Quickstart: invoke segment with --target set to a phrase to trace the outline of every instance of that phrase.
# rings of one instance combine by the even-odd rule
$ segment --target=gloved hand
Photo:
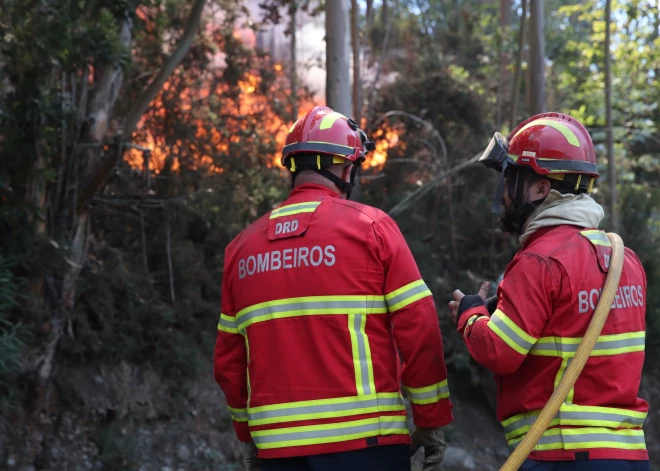
[[[261,460],[257,456],[258,450],[254,442],[250,441],[251,442],[244,443],[243,454],[243,461],[246,471],[260,471],[261,467]]]
[[[432,428],[416,427],[411,436],[412,445],[411,450],[411,457],[420,447],[424,447],[424,459],[422,471],[439,471],[447,445],[444,438],[444,433],[442,427]]]

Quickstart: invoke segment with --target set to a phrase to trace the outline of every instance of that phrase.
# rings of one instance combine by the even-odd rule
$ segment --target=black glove
[[[422,471],[440,471],[440,464],[442,463],[447,445],[445,441],[443,429],[440,427],[434,428],[416,427],[411,436],[412,447],[411,451],[413,455],[419,447],[424,447],[424,459]]]
[[[466,311],[473,308],[486,305],[485,301],[484,301],[480,295],[476,294],[477,295],[467,295],[462,298],[459,304],[456,316],[456,323],[458,327],[459,320],[462,314]]]

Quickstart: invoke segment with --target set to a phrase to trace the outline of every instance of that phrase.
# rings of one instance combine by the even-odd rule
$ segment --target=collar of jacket
[[[552,189],[546,198],[528,218],[524,225],[522,234],[519,238],[521,245],[526,245],[526,241],[536,232],[542,228],[564,225],[569,225],[587,228],[597,228],[604,216],[603,208],[587,194],[574,195],[570,194],[562,194]]]
[[[335,191],[325,186],[317,184],[313,184],[303,184],[296,187],[292,190],[287,199],[297,198],[303,195],[307,196],[312,194],[322,196],[328,196],[338,198],[341,196]]]

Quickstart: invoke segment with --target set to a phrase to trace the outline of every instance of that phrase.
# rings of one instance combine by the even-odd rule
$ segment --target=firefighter
[[[282,163],[292,174],[293,188],[287,200],[241,232],[226,248],[222,281],[222,306],[214,357],[214,375],[226,398],[238,439],[245,443],[245,463],[247,470],[410,470],[410,452],[424,446],[424,471],[438,470],[446,447],[442,428],[453,420],[440,330],[432,295],[420,275],[414,259],[395,222],[382,211],[349,200],[357,168],[374,147],[354,121],[326,107],[315,107],[291,127],[282,154]],[[400,384],[411,403],[415,428],[411,438]]]
[[[497,415],[511,450],[521,441],[558,384],[586,331],[597,304],[608,271],[611,249],[609,239],[598,227],[604,216],[603,209],[590,196],[595,180],[599,177],[593,143],[586,129],[577,119],[561,113],[545,113],[526,119],[507,138],[497,133],[479,161],[503,173],[494,204],[495,211],[502,207],[499,221],[503,231],[518,234],[521,248],[507,268],[497,291],[497,304],[491,313],[484,302],[490,285],[484,282],[478,295],[465,295],[458,289],[449,307],[470,353],[477,362],[494,373],[498,388]],[[596,345],[580,376],[557,415],[521,469],[540,471],[588,470],[650,470],[642,425],[647,415],[648,404],[638,396],[644,359],[646,278],[642,265],[632,250],[626,248],[622,277],[609,316]]]

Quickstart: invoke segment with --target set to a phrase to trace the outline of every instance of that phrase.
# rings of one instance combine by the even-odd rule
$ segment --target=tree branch
[[[169,76],[181,62],[191,46],[201,21],[201,16],[206,0],[194,0],[185,30],[176,49],[144,92],[138,98],[127,118],[120,139],[129,139],[142,116]],[[115,154],[114,152],[101,161],[97,167],[92,171],[90,177],[79,193],[77,204],[79,208],[87,203],[102,184],[124,152],[120,151]]]

